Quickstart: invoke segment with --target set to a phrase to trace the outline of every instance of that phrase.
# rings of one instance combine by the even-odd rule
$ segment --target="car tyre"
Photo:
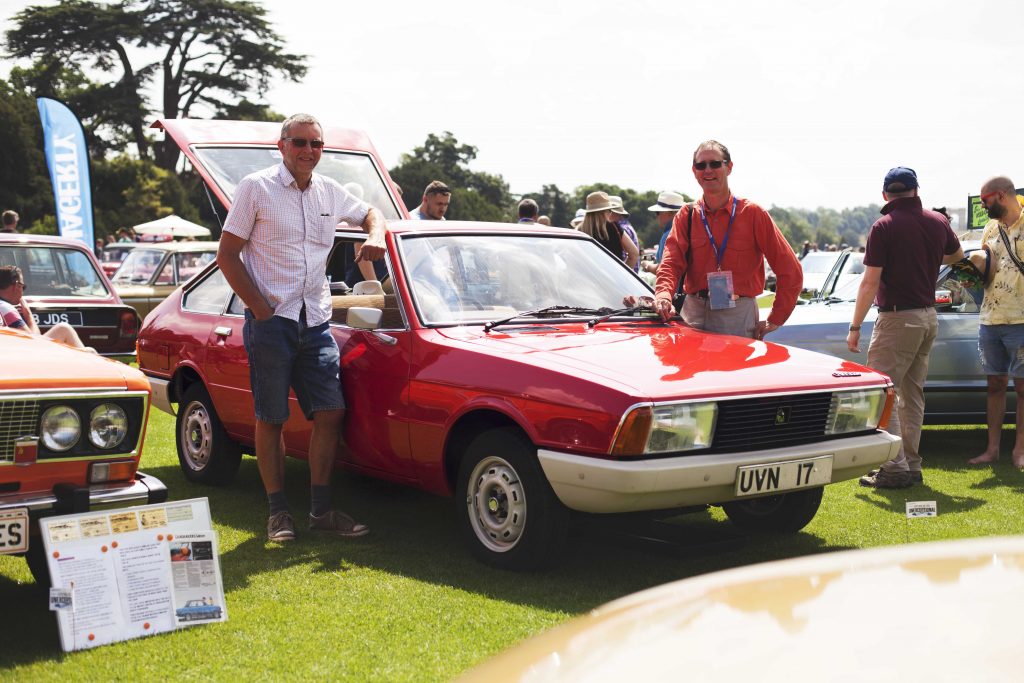
[[[225,432],[208,393],[203,385],[196,383],[187,388],[180,403],[176,423],[176,444],[180,466],[186,478],[192,482],[213,485],[224,485],[229,483],[237,472],[241,459],[241,448]]]
[[[723,508],[732,523],[745,532],[758,534],[773,533],[796,533],[806,526],[813,518],[820,506],[823,494],[823,486],[809,489],[755,499],[735,501],[723,504]]]
[[[568,530],[569,512],[557,498],[545,477],[536,457],[536,450],[520,432],[511,428],[497,428],[480,433],[470,441],[460,461],[456,499],[460,528],[474,555],[483,562],[497,568],[527,571],[541,569],[555,562],[564,548]]]

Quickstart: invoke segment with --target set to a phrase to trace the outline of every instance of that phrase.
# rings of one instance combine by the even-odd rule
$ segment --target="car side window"
[[[154,284],[159,285],[172,285],[176,283],[174,274],[175,258],[175,254],[171,258],[167,259],[166,263],[161,269],[154,281]]]
[[[961,271],[954,269],[948,269],[946,273],[940,277],[936,287],[936,307],[938,311],[950,311],[968,314],[978,314],[983,296],[983,289],[972,285],[977,283],[964,283],[960,282]]]
[[[182,301],[182,306],[184,310],[203,313],[220,314],[225,308],[228,298],[232,295],[232,291],[221,271],[217,269],[201,282],[184,294]]]

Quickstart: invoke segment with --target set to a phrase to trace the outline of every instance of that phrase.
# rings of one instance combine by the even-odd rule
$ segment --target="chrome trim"
[[[98,484],[80,487],[89,489],[89,510],[110,506],[115,507],[128,503],[143,502],[158,502],[161,496],[166,499],[167,488],[158,478],[137,471],[135,481],[130,483],[120,482]],[[0,511],[24,506],[35,512],[51,510],[57,505],[58,499],[54,493],[37,493],[32,493],[0,495]]]
[[[96,387],[71,390],[64,388],[49,390],[35,390],[28,392],[21,390],[0,390],[0,400],[12,398],[35,398],[41,400],[50,400],[62,398],[74,399],[79,398],[136,397],[145,397],[150,393],[142,390],[127,390],[108,387]]]
[[[226,337],[232,335],[232,328],[225,326],[218,326],[213,329],[214,334],[218,336],[222,336]]]
[[[175,415],[170,395],[171,380],[157,377],[147,376],[149,380],[151,388],[151,405],[170,415]]]

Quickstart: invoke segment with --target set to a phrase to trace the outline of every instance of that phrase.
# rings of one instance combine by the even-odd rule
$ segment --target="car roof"
[[[133,249],[138,250],[152,250],[184,252],[217,250],[220,242],[214,241],[176,241],[172,242],[143,242],[133,243]]]
[[[78,240],[64,237],[48,235],[28,234],[22,233],[16,234],[4,233],[0,235],[0,243],[7,244],[25,244],[44,245],[79,248],[88,252],[92,253],[91,247]]]
[[[521,224],[474,221],[465,221],[447,220],[443,221],[419,220],[397,220],[388,222],[388,230],[395,234],[502,234],[550,236],[588,239],[586,234],[576,230],[558,227],[546,226],[538,224],[525,227]],[[364,234],[361,228],[350,226],[341,226],[338,231]]]

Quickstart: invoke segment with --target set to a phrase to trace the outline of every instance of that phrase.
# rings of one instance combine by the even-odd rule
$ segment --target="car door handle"
[[[219,326],[214,328],[214,334],[218,336],[225,337],[232,335],[232,329],[227,326]]]

